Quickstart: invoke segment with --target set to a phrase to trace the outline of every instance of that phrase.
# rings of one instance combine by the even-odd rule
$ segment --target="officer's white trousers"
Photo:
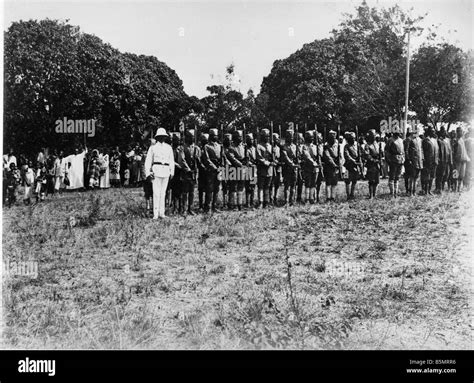
[[[153,192],[153,218],[156,219],[160,217],[165,217],[165,205],[166,191],[169,179],[169,176],[165,177],[155,177],[152,182]]]

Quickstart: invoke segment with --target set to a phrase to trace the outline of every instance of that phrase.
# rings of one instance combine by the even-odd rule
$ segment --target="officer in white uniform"
[[[151,177],[152,181],[153,195],[153,219],[164,218],[165,216],[165,203],[166,191],[169,179],[174,176],[175,169],[175,165],[172,147],[164,141],[168,135],[165,129],[159,127],[155,137],[157,142],[149,148],[145,162],[145,177]]]

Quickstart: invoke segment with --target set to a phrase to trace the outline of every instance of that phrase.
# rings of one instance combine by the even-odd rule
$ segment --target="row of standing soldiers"
[[[170,181],[168,203],[174,211],[193,213],[194,191],[197,183],[199,209],[205,212],[217,210],[219,190],[222,190],[222,207],[240,210],[244,207],[266,207],[270,205],[292,205],[296,203],[312,203],[319,202],[321,183],[325,180],[327,201],[335,201],[337,183],[342,177],[345,181],[348,200],[354,198],[355,183],[364,173],[369,183],[370,197],[375,196],[381,170],[381,163],[385,155],[379,143],[375,141],[375,131],[369,131],[364,148],[359,145],[355,134],[351,132],[345,135],[346,143],[343,149],[338,141],[336,132],[330,130],[325,144],[320,133],[316,131],[306,131],[304,135],[290,130],[286,130],[284,144],[281,143],[279,134],[271,134],[269,129],[260,130],[257,144],[252,133],[245,134],[237,129],[231,134],[222,134],[220,144],[218,129],[210,129],[208,134],[201,134],[199,146],[193,129],[185,131],[184,141],[181,145],[179,134],[172,133],[172,144],[176,166],[175,177]],[[248,178],[228,179],[222,176],[230,173],[222,170],[230,168],[244,168],[248,171],[235,174],[251,174]],[[278,192],[283,185],[283,201],[278,201]],[[343,176],[341,159],[344,159],[345,175]]]

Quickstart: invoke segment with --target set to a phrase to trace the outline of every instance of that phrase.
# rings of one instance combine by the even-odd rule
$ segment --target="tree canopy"
[[[190,102],[183,88],[182,82],[174,71],[155,57],[120,52],[93,35],[79,32],[79,28],[60,21],[46,19],[39,21],[22,21],[13,23],[5,34],[5,49],[4,54],[5,72],[4,139],[5,144],[27,153],[41,146],[55,147],[76,145],[83,142],[83,136],[58,134],[54,130],[56,120],[65,117],[69,119],[96,119],[98,128],[95,137],[86,139],[93,145],[122,145],[146,136],[149,128],[159,123],[169,126],[176,126],[189,111]]]

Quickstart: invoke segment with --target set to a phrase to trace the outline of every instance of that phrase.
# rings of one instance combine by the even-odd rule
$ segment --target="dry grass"
[[[127,189],[65,194],[32,207],[19,206],[4,211],[3,255],[11,260],[38,260],[38,278],[11,277],[4,283],[4,299],[7,348],[148,349],[249,349],[271,348],[294,349],[472,349],[471,302],[472,293],[470,259],[466,252],[468,238],[463,219],[473,216],[469,194],[447,194],[443,196],[366,200],[361,195],[357,201],[285,208],[172,218],[158,222],[145,218],[141,191]]]

